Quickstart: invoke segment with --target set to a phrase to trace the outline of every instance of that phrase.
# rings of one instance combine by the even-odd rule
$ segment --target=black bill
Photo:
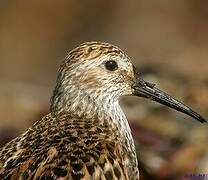
[[[207,122],[203,117],[194,111],[189,107],[179,101],[162,91],[155,87],[155,84],[149,83],[138,77],[136,80],[136,81],[133,86],[134,90],[133,94],[140,97],[148,98],[152,100],[167,106],[172,108],[176,110],[184,113],[188,115],[201,122],[202,123]]]

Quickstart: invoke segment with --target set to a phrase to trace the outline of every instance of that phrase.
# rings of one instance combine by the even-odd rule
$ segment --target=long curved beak
[[[207,122],[204,118],[189,107],[179,101],[162,91],[155,87],[155,84],[150,83],[145,81],[137,75],[136,81],[135,82],[133,86],[134,91],[133,94],[134,95],[141,97],[147,98],[162,104],[167,106],[176,110],[184,113],[188,115],[201,122],[202,123]]]

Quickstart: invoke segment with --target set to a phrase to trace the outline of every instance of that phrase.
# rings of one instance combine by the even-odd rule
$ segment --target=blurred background
[[[177,0],[173,1],[159,0],[137,0],[132,1],[118,0],[107,0],[103,1],[91,0],[86,1],[66,0],[29,0],[11,0],[9,1],[0,1],[0,146],[26,130],[30,126],[48,112],[50,98],[55,82],[59,65],[67,52],[81,43],[92,40],[109,42],[118,46],[128,54],[145,79],[154,82],[162,89],[186,103],[208,118],[208,10],[208,0]],[[122,104],[132,127],[132,131],[139,150],[139,159],[144,179],[189,179],[185,175],[189,173],[204,172],[208,173],[208,148],[207,144],[208,134],[207,124],[202,124],[180,113],[144,99],[127,97],[122,100]]]

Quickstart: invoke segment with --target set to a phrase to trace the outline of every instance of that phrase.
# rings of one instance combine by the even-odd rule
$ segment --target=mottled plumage
[[[15,179],[46,179],[50,177],[55,179],[59,177],[64,177],[70,179],[78,179],[82,178],[89,179],[127,179],[131,176],[133,180],[134,175],[127,175],[129,171],[137,173],[135,168],[128,167],[128,164],[124,164],[125,159],[131,159],[132,155],[128,153],[128,149],[125,147],[126,141],[120,138],[118,127],[109,126],[108,120],[102,124],[96,119],[92,121],[92,119],[77,119],[65,114],[56,116],[58,115],[53,112],[34,124],[26,133],[7,144],[2,150],[1,161],[3,161],[5,167],[1,171],[0,179],[8,178]]]
[[[4,146],[0,152],[0,179],[47,179],[49,178],[56,179],[60,177],[67,179],[138,179],[138,174],[136,154],[133,141],[128,123],[118,103],[118,97],[126,94],[131,93],[131,81],[128,79],[133,79],[134,75],[133,68],[128,58],[121,50],[116,47],[106,43],[91,42],[83,44],[69,53],[61,65],[53,96],[51,99],[51,113],[44,117],[38,121],[22,135],[13,140]],[[109,72],[105,69],[104,62],[110,59],[116,59],[121,67],[120,72],[113,76],[113,72]]]
[[[70,52],[61,65],[56,83],[56,86],[51,101],[50,113],[37,122],[23,134],[5,145],[0,151],[0,179],[77,179],[90,179],[94,180],[105,179],[134,180],[139,179],[139,175],[135,147],[128,122],[124,114],[119,105],[119,97],[126,95],[134,95],[151,99],[187,114],[202,122],[206,122],[201,116],[188,107],[156,88],[154,84],[146,82],[139,77],[130,61],[129,57],[117,47],[103,42],[89,42],[81,45]]]

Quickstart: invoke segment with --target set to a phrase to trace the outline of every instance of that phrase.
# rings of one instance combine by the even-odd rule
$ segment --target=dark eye
[[[113,71],[117,69],[118,67],[117,62],[113,60],[110,60],[106,62],[105,65],[106,69],[111,70],[109,71]]]

